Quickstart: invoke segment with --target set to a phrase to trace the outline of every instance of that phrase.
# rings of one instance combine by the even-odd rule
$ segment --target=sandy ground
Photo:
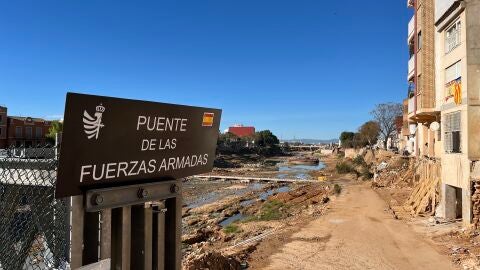
[[[318,218],[301,227],[295,232],[285,236],[278,244],[272,254],[257,254],[256,263],[252,263],[252,269],[381,269],[455,269],[451,263],[448,256],[441,254],[438,248],[418,234],[404,222],[394,219],[388,210],[387,206],[377,193],[363,183],[354,184],[347,184],[342,193],[331,206],[326,215]],[[261,250],[262,245],[268,245],[268,241],[259,246],[257,250]]]

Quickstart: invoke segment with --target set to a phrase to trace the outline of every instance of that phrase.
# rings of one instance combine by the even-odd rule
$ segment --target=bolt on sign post
[[[72,261],[75,257],[74,239],[85,246],[81,258],[71,264],[79,266],[94,263],[107,258],[98,258],[97,254],[110,254],[113,269],[178,269],[180,259],[181,213],[181,178],[212,171],[222,110],[213,109],[72,93],[67,94],[55,197],[77,196],[76,201],[86,215],[72,215],[80,218],[84,228],[72,229]],[[111,238],[111,245],[104,245],[94,242],[98,237],[98,226],[89,222],[111,224],[111,231],[107,240]],[[102,213],[99,217],[91,217],[92,213]],[[150,210],[144,206],[148,201],[151,206]],[[152,243],[152,234],[159,237]],[[106,248],[110,250],[97,251],[97,248]],[[102,227],[101,232],[110,231]],[[93,250],[87,250],[90,243]],[[127,238],[125,232],[132,233]],[[158,228],[165,230],[161,233]],[[82,202],[78,203],[80,197]]]

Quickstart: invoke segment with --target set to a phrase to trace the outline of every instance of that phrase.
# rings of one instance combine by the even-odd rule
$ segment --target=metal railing
[[[415,66],[415,55],[412,55],[409,60],[408,63],[408,71],[407,80],[411,78],[414,74]]]
[[[32,149],[18,148],[11,148],[1,151],[0,160],[0,270],[36,269],[69,269],[70,223],[70,200],[56,200],[54,196],[56,179],[56,174],[58,159],[51,153],[56,153],[55,149],[45,147]],[[15,153],[25,153],[19,156]]]
[[[413,98],[409,98],[408,101],[408,112],[409,114],[414,112],[415,110],[415,97],[411,97]]]
[[[414,33],[414,17],[413,15],[408,24],[408,32],[407,45],[412,37],[413,37]]]
[[[450,31],[448,36],[446,37],[445,42],[445,53],[449,53],[450,52],[454,49],[460,45],[461,39],[461,34],[460,29],[456,29],[458,30],[454,30]]]

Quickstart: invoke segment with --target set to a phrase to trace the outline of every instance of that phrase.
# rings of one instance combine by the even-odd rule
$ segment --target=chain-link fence
[[[58,161],[56,148],[48,147],[38,148],[10,148],[0,152],[0,270],[39,269],[68,269],[70,238],[70,200],[56,200],[54,195]]]

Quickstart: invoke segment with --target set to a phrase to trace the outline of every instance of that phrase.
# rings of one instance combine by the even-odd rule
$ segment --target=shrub
[[[229,225],[223,228],[224,232],[228,234],[239,233],[240,231],[239,227],[237,225],[233,224],[229,224]]]
[[[260,212],[259,220],[261,220],[266,221],[279,219],[283,217],[281,210],[281,208],[285,206],[284,205],[283,203],[275,200],[274,200],[264,203]]]
[[[364,170],[360,173],[360,177],[361,176],[365,179],[363,180],[368,180],[373,178],[374,174],[370,172],[368,168],[364,168]]]
[[[364,166],[366,167],[367,165],[365,161],[363,156],[359,155],[353,159],[352,162],[353,164],[357,165]]]
[[[341,193],[342,189],[340,185],[336,184],[334,186],[334,193],[337,195]]]
[[[242,222],[247,223],[245,222],[258,221],[265,221],[276,220],[280,219],[284,217],[284,215],[282,212],[282,208],[286,207],[284,203],[280,202],[281,201],[271,200],[273,201],[268,201],[263,204],[257,216],[252,216],[245,218]]]
[[[352,165],[346,162],[340,162],[336,164],[336,167],[337,173],[344,174],[350,173],[354,173],[356,172]]]

